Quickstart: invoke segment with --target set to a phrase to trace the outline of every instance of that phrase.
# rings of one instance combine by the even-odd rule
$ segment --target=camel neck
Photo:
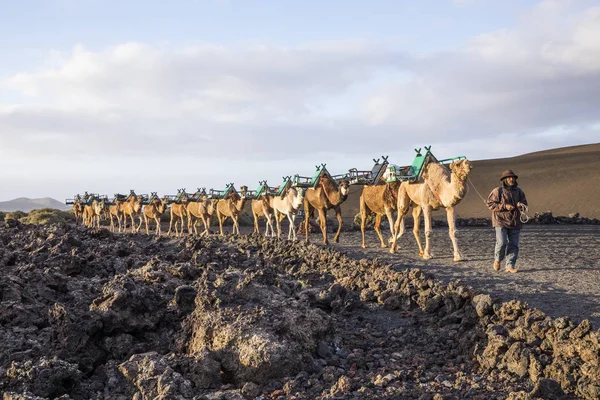
[[[322,188],[328,201],[330,202],[332,206],[336,206],[340,204],[345,200],[344,196],[342,196],[341,191],[337,188],[333,187],[333,185],[322,184]]]

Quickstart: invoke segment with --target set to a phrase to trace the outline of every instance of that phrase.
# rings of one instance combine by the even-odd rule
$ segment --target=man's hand
[[[519,202],[517,203],[517,207],[522,208],[526,206],[523,204],[524,203]]]
[[[510,204],[506,204],[505,206],[506,210],[508,210],[509,211],[514,209],[514,206]]]

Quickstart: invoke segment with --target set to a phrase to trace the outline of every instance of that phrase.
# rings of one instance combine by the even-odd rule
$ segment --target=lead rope
[[[529,220],[530,219],[528,215],[527,216],[528,208],[525,204],[520,203],[522,204],[518,207],[520,212],[520,219],[521,223],[526,224]]]
[[[467,178],[473,188],[479,196],[483,202],[485,204],[487,209],[487,203],[486,199],[482,196],[475,186],[471,180],[469,176],[467,176]]]

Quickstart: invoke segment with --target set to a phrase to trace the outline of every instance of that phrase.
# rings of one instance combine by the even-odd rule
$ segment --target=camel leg
[[[136,229],[136,233],[138,233],[139,232],[143,222],[143,219],[142,215],[139,215],[139,221],[138,225]]]
[[[326,214],[326,210],[320,209],[318,209],[319,219],[319,224],[323,235],[324,243],[325,244],[329,244],[327,234],[327,225]]]
[[[204,230],[203,234],[209,235],[209,231],[210,221],[211,217],[209,216],[203,215],[202,218],[205,230],[204,228]]]
[[[289,223],[288,236],[288,240],[290,240],[293,238],[295,239],[294,225],[294,220],[291,213],[287,213],[286,215],[288,219]]]
[[[419,256],[423,257],[424,253],[424,252],[420,238],[420,234],[419,230],[420,224],[421,206],[415,206],[412,213],[413,217],[414,224],[413,227],[413,233],[419,248]]]
[[[220,212],[217,211],[217,218],[219,223],[220,233],[221,236],[224,236],[223,229],[223,218]]]
[[[367,247],[365,239],[365,235],[366,221],[368,214],[369,214],[367,208],[363,195],[361,195],[360,198],[360,208],[361,224],[362,244],[362,248],[366,248]]]
[[[306,243],[309,243],[309,227],[310,221],[312,214],[312,209],[309,201],[308,201],[305,196],[304,203],[304,207],[305,217],[304,221],[305,227],[305,239]]]
[[[158,237],[159,236],[161,235],[160,218],[161,217],[155,216],[154,218],[156,225],[155,233]]]
[[[265,225],[265,237],[268,237],[269,235],[269,231],[271,232],[271,236],[274,236],[273,226],[272,224],[273,214],[269,212],[266,212],[265,215],[266,222]]]
[[[336,234],[334,237],[334,241],[335,243],[339,243],[339,239],[341,232],[343,224],[343,222],[341,212],[341,208],[339,205],[334,208],[338,222],[338,229]]]
[[[454,257],[454,261],[462,261],[463,258],[458,248],[456,236],[456,231],[457,233],[456,227],[455,212],[454,207],[450,207],[446,209],[447,213],[447,218],[449,229],[449,235],[453,245]]]
[[[259,231],[258,215],[253,210],[254,223],[254,227],[253,234],[257,234],[261,233]]]
[[[145,224],[146,234],[149,235],[149,225],[148,218],[145,213],[144,216],[144,220]]]
[[[381,244],[381,248],[385,248],[387,247],[382,235],[380,227],[381,223],[382,215],[376,212],[375,217],[375,221],[374,228],[380,240]]]
[[[398,206],[398,211],[396,221],[393,230],[394,234],[391,248],[390,249],[390,253],[395,253],[397,249],[398,239],[403,235],[405,231],[404,226],[404,218],[408,212],[410,203],[409,199],[400,198],[399,195]]]
[[[169,229],[167,233],[167,235],[170,235],[172,231],[172,226],[173,222],[174,214],[171,207],[170,214],[170,220]]]
[[[295,226],[295,222],[296,214],[294,213],[290,213],[288,217],[289,219],[290,217],[290,227],[292,234],[292,240],[295,241],[297,240],[296,230]]]
[[[432,223],[431,208],[427,206],[422,208],[424,218],[425,232],[425,247],[423,257],[425,259],[430,259],[433,257],[431,253],[431,245],[432,227]]]
[[[237,234],[239,237],[240,235],[239,228],[239,224],[238,219],[236,216],[232,216],[233,224],[234,224],[233,229],[234,234]]]
[[[274,211],[276,221],[277,233],[277,238],[279,239],[280,237],[281,227],[280,223],[281,221],[279,217],[280,212],[278,211],[280,210],[276,209]]]
[[[395,235],[394,224],[392,209],[388,207],[384,207],[386,208],[384,209],[388,222],[390,229],[391,235],[388,241],[391,244]],[[404,220],[402,220],[402,223],[404,223]],[[403,230],[403,225],[402,228]]]

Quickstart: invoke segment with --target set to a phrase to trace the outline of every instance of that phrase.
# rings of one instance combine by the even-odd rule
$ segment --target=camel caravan
[[[193,194],[186,193],[185,189],[179,189],[176,195],[159,196],[154,192],[149,195],[137,195],[132,189],[128,195],[115,194],[112,200],[96,194],[77,195],[66,204],[72,204],[77,226],[81,223],[90,228],[99,228],[102,220],[107,220],[111,231],[138,233],[145,223],[145,234],[151,234],[152,225],[155,235],[162,235],[161,219],[169,217],[168,235],[180,236],[184,234],[210,235],[211,220],[216,220],[220,235],[225,235],[223,225],[230,217],[233,223],[232,234],[240,235],[240,219],[249,200],[254,223],[254,234],[260,234],[260,220],[264,219],[264,236],[281,238],[281,223],[286,219],[288,226],[287,240],[297,240],[297,230],[303,230],[305,242],[309,242],[312,221],[317,214],[324,245],[329,243],[326,214],[330,210],[334,211],[339,225],[332,241],[339,242],[343,224],[341,205],[348,197],[351,186],[362,186],[359,204],[363,248],[367,247],[365,231],[368,218],[374,214],[374,228],[382,248],[390,247],[390,252],[396,252],[399,240],[405,232],[404,219],[411,209],[414,222],[413,231],[420,255],[425,259],[431,259],[432,211],[445,208],[455,261],[463,260],[456,239],[456,219],[454,208],[468,193],[467,181],[472,165],[464,156],[440,160],[433,155],[430,146],[423,149],[415,149],[416,155],[412,164],[403,166],[390,164],[387,157],[372,160],[376,163],[370,170],[351,169],[345,174],[331,175],[324,164],[318,165],[312,176],[284,176],[282,184],[271,188],[266,181],[260,181],[256,191],[242,185],[238,191],[231,182],[222,190],[200,188]],[[380,228],[384,216],[388,223],[390,236],[386,241]],[[424,223],[425,246],[420,237],[420,218],[422,214]],[[296,217],[302,213],[304,218],[299,227],[296,223]],[[202,221],[202,229],[197,229]]]

